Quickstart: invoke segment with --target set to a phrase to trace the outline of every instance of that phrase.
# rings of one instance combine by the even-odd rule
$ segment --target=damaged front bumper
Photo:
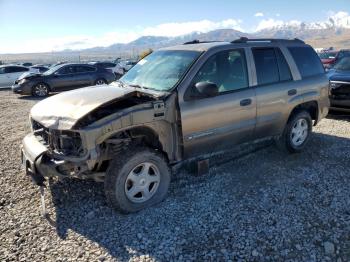
[[[45,177],[67,177],[67,175],[62,173],[59,171],[60,167],[67,165],[66,161],[54,159],[49,156],[49,152],[48,148],[44,145],[36,138],[34,134],[28,134],[23,140],[21,151],[22,163],[26,173],[32,180],[36,185],[42,186],[45,181]]]

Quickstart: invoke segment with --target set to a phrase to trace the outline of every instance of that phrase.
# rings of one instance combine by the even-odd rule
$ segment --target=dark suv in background
[[[62,64],[51,68],[43,74],[36,74],[28,75],[18,79],[12,87],[12,92],[24,95],[32,95],[41,97],[45,97],[51,92],[58,92],[94,85],[98,85],[109,84],[115,80],[115,75],[110,71],[106,69],[84,64]]]

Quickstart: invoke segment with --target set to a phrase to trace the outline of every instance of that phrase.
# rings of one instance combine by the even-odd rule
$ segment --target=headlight
[[[28,80],[25,79],[23,79],[19,81],[18,84],[22,84],[26,82]]]
[[[342,84],[338,83],[330,82],[330,88],[333,89],[340,87]]]

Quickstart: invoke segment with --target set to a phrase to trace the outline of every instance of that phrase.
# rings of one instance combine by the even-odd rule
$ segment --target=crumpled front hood
[[[46,127],[50,128],[63,130],[66,129],[71,129],[78,120],[93,110],[104,104],[116,99],[121,98],[129,93],[135,91],[135,88],[129,87],[122,87],[118,85],[105,85],[103,86],[92,86],[62,93],[48,98],[36,104],[31,110],[31,117]]]

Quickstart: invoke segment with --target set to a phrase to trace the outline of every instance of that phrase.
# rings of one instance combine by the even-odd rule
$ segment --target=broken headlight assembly
[[[331,89],[335,89],[343,85],[340,83],[334,82],[330,82],[330,87]]]
[[[59,155],[79,157],[84,155],[85,151],[83,147],[81,138],[79,133],[78,132],[70,131],[50,130],[49,133],[48,138],[48,142],[50,150],[54,153]]]

